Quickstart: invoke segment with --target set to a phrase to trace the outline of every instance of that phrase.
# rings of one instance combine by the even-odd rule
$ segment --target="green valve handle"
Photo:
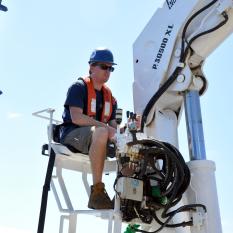
[[[130,223],[127,227],[125,232],[123,233],[135,233],[136,232],[135,229],[137,229],[141,226],[137,224],[131,225]]]
[[[158,188],[160,187],[155,186],[153,187],[152,188],[152,196],[158,198],[159,198],[160,202],[162,205],[166,205],[168,202],[168,198],[166,196],[162,196],[161,193],[160,189]]]
[[[161,192],[159,188],[160,187],[155,186],[153,187],[152,188],[152,196],[157,197],[161,197]]]

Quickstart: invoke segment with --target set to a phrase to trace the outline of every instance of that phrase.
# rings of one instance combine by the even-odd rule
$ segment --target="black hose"
[[[155,213],[156,212],[152,213],[152,214],[155,220],[161,225],[157,230],[150,232],[138,229],[137,229],[133,227],[133,229],[135,232],[150,233],[156,233],[160,231],[165,227],[173,228],[180,227],[191,226],[193,225],[193,221],[192,220],[190,221],[173,224],[169,224],[169,223],[176,214],[182,212],[191,210],[195,211],[196,209],[196,208],[200,207],[201,208],[206,212],[206,208],[204,205],[200,204],[193,204],[189,205],[186,205],[179,208],[169,213],[169,217],[163,222],[159,219]]]
[[[191,47],[191,44],[198,38],[202,36],[210,33],[215,31],[224,25],[225,25],[228,20],[228,16],[225,11],[224,13],[223,11],[222,15],[224,18],[225,19],[216,26],[208,30],[198,34],[195,36],[188,42],[187,47]]]
[[[150,181],[153,180],[152,174],[159,175],[159,179],[157,179],[157,186],[161,192],[160,193],[160,198],[166,198],[167,202],[162,203],[154,196],[148,193],[150,189],[146,188],[144,190],[144,195],[147,195],[152,198],[150,203],[148,203],[148,209],[141,209],[141,202],[136,202],[131,200],[123,199],[121,203],[121,210],[123,214],[123,220],[130,221],[135,218],[139,218],[143,222],[152,221],[151,218],[155,220],[160,226],[157,230],[150,233],[156,233],[160,231],[165,227],[169,227],[173,228],[183,226],[193,226],[192,218],[191,220],[173,224],[169,223],[177,213],[193,210],[194,211],[199,207],[203,208],[206,212],[206,207],[201,204],[184,205],[173,211],[169,211],[171,207],[174,207],[182,198],[183,193],[185,192],[190,182],[190,171],[178,149],[172,145],[166,142],[163,142],[152,139],[145,139],[127,143],[128,146],[139,145],[143,146],[139,152],[143,157],[144,163],[141,163],[141,170],[136,178],[143,179],[144,187],[150,187]],[[156,163],[161,159],[163,163],[161,170],[160,170],[151,164],[152,162]],[[156,211],[158,210],[162,210],[161,217],[157,218]],[[138,229],[133,229],[137,232],[149,233],[146,231]],[[147,166],[151,167],[148,173],[146,168]],[[164,221],[160,220],[164,218]]]
[[[169,78],[159,89],[152,97],[147,104],[144,110],[142,115],[141,126],[141,130],[143,133],[144,125],[145,124],[149,113],[154,104],[155,104],[162,95],[170,86],[176,79],[178,75],[182,69],[181,67],[177,67],[173,73]]]
[[[185,38],[187,29],[190,24],[193,20],[195,18],[200,14],[216,3],[219,0],[214,0],[208,4],[193,14],[187,21],[183,29],[182,36],[181,53],[181,55],[180,62],[184,62],[185,60]]]

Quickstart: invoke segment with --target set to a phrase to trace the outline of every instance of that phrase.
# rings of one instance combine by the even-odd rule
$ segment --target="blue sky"
[[[87,62],[93,49],[99,46],[109,47],[113,52],[118,65],[111,77],[109,84],[118,101],[118,105],[125,110],[133,110],[132,89],[133,76],[132,47],[134,41],[162,1],[154,0],[141,1],[105,0],[94,1],[89,0],[47,1],[43,0],[37,1],[22,0],[20,1],[4,0],[3,4],[9,8],[8,13],[0,12],[0,90],[4,91],[0,98],[1,159],[0,166],[0,233],[36,233],[41,194],[48,159],[40,155],[41,145],[47,141],[46,129],[47,122],[32,116],[33,112],[50,107],[56,109],[56,119],[61,118],[65,96],[68,88],[79,76],[86,75],[88,71],[88,66]],[[233,218],[231,198],[233,193],[231,174],[233,159],[232,146],[233,118],[232,97],[233,99],[232,58],[233,36],[230,36],[225,42],[214,51],[206,61],[204,70],[209,83],[208,90],[201,99],[203,121],[207,158],[216,162],[217,169],[216,177],[223,229],[224,233],[231,233],[230,222]],[[87,199],[78,174],[67,173],[68,182],[72,190],[72,195],[76,201],[81,201],[81,207],[86,208]],[[59,217],[52,193],[50,194],[45,232],[57,232]],[[80,232],[84,232],[87,227],[91,230],[98,229],[99,233],[105,226],[100,220],[89,217],[79,217]],[[188,162],[188,150],[186,140],[186,132],[184,120],[182,120],[179,128],[180,144],[180,150]],[[110,191],[114,177],[104,177]]]

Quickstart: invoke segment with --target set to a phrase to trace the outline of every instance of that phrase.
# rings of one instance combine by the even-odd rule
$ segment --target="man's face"
[[[113,72],[114,69],[110,63],[106,63],[102,62],[100,63],[95,63],[90,66],[91,73],[91,77],[95,79],[96,82],[103,83],[107,82],[110,76],[110,73]]]

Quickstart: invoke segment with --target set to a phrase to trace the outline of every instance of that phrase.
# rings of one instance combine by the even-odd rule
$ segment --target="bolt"
[[[178,75],[176,80],[177,80],[178,83],[181,83],[185,81],[185,76],[183,74],[179,74],[181,75]]]

